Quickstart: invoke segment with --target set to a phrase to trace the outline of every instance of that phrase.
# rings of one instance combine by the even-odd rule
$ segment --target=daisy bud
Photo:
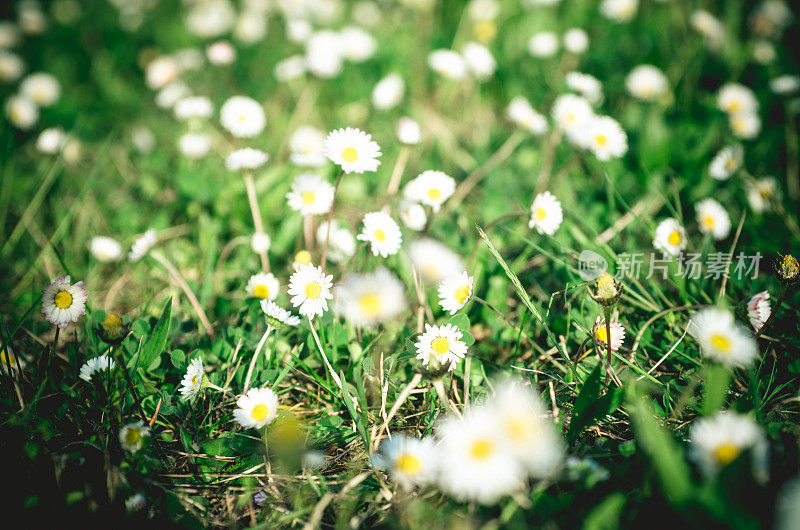
[[[781,283],[786,285],[790,285],[794,283],[798,280],[798,276],[800,272],[800,265],[797,259],[791,255],[788,254],[781,257],[777,262],[775,266],[775,273]]]
[[[114,345],[119,344],[126,338],[130,331],[130,326],[125,324],[122,317],[116,313],[109,313],[98,326],[94,328],[96,335],[105,343]]]
[[[610,306],[616,303],[622,292],[622,285],[618,282],[608,273],[603,273],[596,281],[593,286],[589,288],[590,295],[598,304],[605,306]]]

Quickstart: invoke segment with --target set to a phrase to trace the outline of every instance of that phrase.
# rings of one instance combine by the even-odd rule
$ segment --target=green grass
[[[798,71],[791,49],[796,26],[774,41],[779,57],[767,66],[752,61],[751,7],[734,1],[712,6],[729,31],[725,49],[713,53],[687,23],[695,2],[644,2],[633,21],[618,25],[599,16],[595,2],[565,0],[557,6],[524,10],[514,2],[501,2],[498,36],[487,45],[498,62],[497,73],[484,83],[444,81],[426,66],[427,53],[439,47],[458,49],[474,37],[461,0],[441,0],[426,14],[387,1],[380,24],[369,31],[379,40],[376,55],[363,64],[351,63],[332,81],[311,77],[280,84],[272,73],[276,62],[303,49],[286,39],[283,16],[272,13],[266,38],[251,47],[237,44],[238,58],[230,67],[208,67],[182,74],[185,83],[219,107],[230,95],[245,94],[263,103],[268,122],[265,131],[251,141],[231,139],[215,117],[196,126],[216,139],[210,155],[194,162],[179,154],[177,140],[187,127],[154,103],[141,66],[148,57],[206,44],[184,29],[179,1],[159,2],[136,32],[122,31],[114,6],[102,0],[80,3],[80,20],[25,39],[17,51],[31,70],[52,72],[62,84],[62,98],[26,133],[0,122],[0,305],[2,338],[28,365],[12,378],[3,365],[0,386],[0,446],[7,462],[8,505],[32,525],[54,515],[76,524],[120,520],[211,527],[311,526],[616,528],[621,527],[770,528],[780,487],[798,474],[798,290],[792,288],[759,345],[759,357],[753,368],[726,370],[705,358],[686,326],[697,307],[721,304],[747,325],[746,302],[758,291],[769,290],[774,305],[780,285],[767,266],[773,256],[798,253],[797,100],[772,94],[768,80]],[[262,266],[249,244],[253,223],[242,177],[225,169],[224,158],[233,148],[253,146],[270,153],[270,162],[253,175],[264,224],[272,239],[269,264],[281,283],[280,305],[291,308],[286,291],[295,253],[304,247],[303,219],[287,207],[285,196],[300,169],[289,162],[288,138],[297,125],[313,124],[326,131],[351,125],[371,133],[383,151],[378,172],[346,175],[337,194],[335,216],[356,233],[365,212],[379,210],[401,148],[395,133],[397,118],[408,115],[421,123],[425,139],[410,149],[403,184],[425,169],[443,170],[459,183],[484,175],[462,201],[447,202],[430,223],[429,234],[460,255],[475,278],[475,296],[455,318],[441,311],[434,285],[426,285],[419,304],[407,252],[381,260],[361,247],[350,263],[328,264],[333,278],[386,265],[404,282],[409,307],[399,318],[374,329],[357,329],[330,312],[313,322],[336,377],[325,366],[307,323],[271,334],[253,380],[277,391],[283,409],[264,434],[237,426],[232,414],[250,359],[266,327],[258,301],[246,295],[245,284]],[[454,322],[473,339],[468,360],[444,377],[444,389],[459,411],[489,396],[496,377],[512,374],[535,383],[575,459],[564,472],[487,506],[457,501],[433,486],[405,493],[369,463],[386,416],[419,369],[413,348],[420,309],[426,323]],[[577,272],[579,252],[592,249],[613,263],[626,253],[651,253],[655,225],[670,215],[686,225],[691,252],[763,254],[759,277],[690,280],[674,276],[623,280],[624,293],[615,307],[628,335],[612,364],[623,386],[609,382],[590,335],[594,319],[603,313]],[[546,116],[556,97],[568,91],[564,75],[573,68],[601,79],[605,100],[598,111],[618,119],[629,139],[626,156],[603,163],[549,132],[541,138],[517,132],[504,115],[509,100],[521,94]],[[690,457],[688,434],[694,420],[725,409],[746,413],[765,430],[770,450],[768,480],[759,482],[742,458],[716,478],[705,478]],[[714,99],[719,86],[738,81],[756,91],[763,128],[757,139],[745,142],[745,168],[723,183],[709,178],[707,166],[719,149],[737,140]],[[159,230],[157,252],[176,268],[211,322],[212,338],[176,278],[153,254],[137,262],[99,263],[86,248],[92,237],[108,234],[128,246],[149,227]],[[40,313],[41,289],[64,273],[85,282],[90,296],[86,315],[58,335]],[[448,412],[429,380],[421,380],[388,423],[389,431],[427,437]],[[535,59],[526,52],[527,39],[539,29],[561,33],[582,26],[591,38],[586,55]],[[668,76],[671,92],[659,102],[641,103],[626,94],[625,75],[642,62],[659,66]],[[732,234],[718,243],[698,233],[693,205],[709,196],[719,201],[731,216]],[[547,189],[560,199],[565,219],[552,238],[527,228],[532,198]],[[60,125],[84,144],[78,163],[35,151],[38,130]],[[376,81],[397,70],[407,82],[405,99],[395,110],[376,111],[368,99]],[[202,356],[210,382],[232,392],[204,390],[195,402],[181,402],[178,389],[190,358]],[[152,441],[134,455],[118,443],[119,427],[140,417],[134,392],[152,426]],[[772,210],[758,214],[747,204],[747,181],[771,174],[782,192]],[[88,384],[77,377],[83,362],[107,351],[119,361],[111,377]],[[101,342],[94,330],[111,311],[122,314],[132,331],[118,347]],[[143,154],[132,145],[132,129],[142,124],[156,135],[156,150]],[[145,495],[148,509],[127,515],[123,501],[138,491]],[[321,469],[301,465],[307,451],[326,457]],[[335,29],[350,22],[352,4],[346,1]],[[328,163],[318,171],[333,183],[339,170]],[[17,89],[0,84],[3,101]],[[267,494],[261,507],[252,500],[259,490]],[[133,384],[131,389],[120,365],[123,359]],[[416,234],[402,226],[404,243]]]

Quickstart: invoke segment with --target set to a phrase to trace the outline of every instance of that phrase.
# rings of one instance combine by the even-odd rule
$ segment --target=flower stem
[[[345,171],[341,170],[335,184],[331,207],[328,213],[325,241],[321,257],[320,266],[324,272],[327,259],[327,254],[329,242],[333,215],[336,197],[340,183]]]
[[[448,412],[459,418],[461,417],[461,413],[453,406],[447,397],[443,384],[443,381],[441,377],[431,380],[432,385],[436,391],[440,401],[444,407],[448,410]]]
[[[787,290],[787,286],[781,283],[779,294],[776,303],[775,308],[771,312],[767,320],[755,334],[754,338],[757,339],[766,331],[773,321],[774,317],[778,310],[781,306],[786,294]]]
[[[392,197],[397,193],[410,153],[410,149],[404,145],[399,152],[395,165],[393,169],[390,181],[388,185],[384,206],[384,211],[388,212],[388,204]]]
[[[207,334],[214,339],[214,331],[207,316],[195,295],[178,270],[168,259],[159,252],[151,252],[149,255],[165,267],[182,289],[186,295],[199,318]]]
[[[249,366],[246,376],[243,393],[247,393],[249,385],[256,361],[269,335],[273,329],[273,326],[268,325],[266,330],[259,342]]]
[[[325,353],[313,324],[312,318],[308,316],[309,325],[314,339],[319,350],[324,363],[330,374],[332,378],[341,391],[343,389],[343,385],[339,377],[334,370]]]
[[[264,233],[264,229],[261,215],[258,203],[254,180],[252,171],[249,170],[244,172],[244,179],[246,187],[249,204],[256,232]],[[269,272],[270,268],[268,255],[266,250],[259,253],[264,272]]]

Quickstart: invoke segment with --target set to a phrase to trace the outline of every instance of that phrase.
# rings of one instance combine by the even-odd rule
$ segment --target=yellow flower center
[[[265,404],[259,403],[252,408],[251,412],[251,416],[254,420],[259,422],[264,420],[269,414],[269,408]]]
[[[599,146],[604,147],[607,143],[607,137],[604,135],[596,135],[595,139],[595,143]]]
[[[597,279],[596,286],[596,291],[597,295],[600,299],[607,300],[612,299],[617,296],[618,292],[617,286],[612,276],[608,273],[604,273]]]
[[[455,291],[454,296],[457,301],[462,304],[466,301],[469,295],[469,290],[468,286],[460,286]]]
[[[680,232],[678,230],[674,230],[668,237],[668,243],[674,246],[679,245],[682,239]]]
[[[494,446],[491,441],[484,439],[477,439],[471,443],[469,451],[471,457],[477,460],[483,460],[487,458],[491,455],[494,450]]]
[[[522,417],[515,417],[509,419],[505,424],[506,430],[509,436],[516,441],[521,441],[527,438],[531,430],[532,425],[530,421],[526,421],[526,418]]]
[[[443,355],[448,352],[450,345],[448,339],[440,336],[433,339],[431,343],[431,347],[437,355]]]
[[[342,159],[348,163],[352,163],[358,160],[358,154],[355,148],[351,147],[346,147],[341,154]]]
[[[771,188],[767,187],[761,187],[759,191],[759,195],[760,195],[762,199],[769,199],[771,198],[773,194],[773,190]]]
[[[491,21],[487,20],[483,20],[477,22],[474,29],[474,32],[477,39],[482,42],[487,42],[491,40],[496,36],[497,30],[496,25]]]
[[[127,429],[125,436],[125,440],[127,445],[132,446],[136,445],[140,439],[140,433],[138,429],[134,428]]]
[[[54,302],[57,307],[62,309],[66,309],[72,305],[73,297],[69,292],[65,290],[61,290],[55,295]]]
[[[321,285],[317,282],[311,282],[306,285],[305,290],[306,297],[310,299],[319,299],[321,292]]]
[[[295,256],[294,261],[299,264],[304,265],[311,263],[311,255],[309,251],[305,250],[300,250]]]
[[[427,192],[427,196],[432,200],[438,200],[441,196],[441,191],[437,188],[430,188]]]
[[[541,207],[537,207],[534,214],[536,220],[541,221],[545,219],[547,214],[546,210],[545,209]]]
[[[316,197],[314,192],[310,191],[306,191],[301,194],[301,196],[302,200],[305,205],[309,205],[313,204],[316,200]]]
[[[118,314],[114,313],[109,313],[102,322],[102,325],[107,328],[113,328],[122,325],[122,319]]]
[[[433,279],[439,278],[440,275],[438,270],[435,265],[431,264],[427,264],[422,267],[422,271],[424,275],[430,278],[435,278]]]
[[[723,444],[717,448],[714,452],[714,456],[716,460],[720,465],[725,466],[731,463],[738,457],[740,453],[739,449],[731,444]]]
[[[4,350],[0,350],[0,364],[7,364],[14,363],[15,361],[15,357],[13,354],[9,354]]]
[[[594,335],[597,340],[607,344],[608,338],[607,332],[604,321],[600,323],[595,331]]]
[[[386,235],[384,231],[380,229],[376,229],[374,232],[374,236],[376,240],[383,242],[386,238]]]
[[[709,215],[707,215],[703,217],[702,221],[705,227],[710,228],[714,226],[715,222],[713,217]]]
[[[726,337],[722,335],[718,334],[711,335],[710,341],[713,347],[723,352],[728,353],[731,347],[731,341]]]
[[[735,113],[740,110],[741,106],[740,102],[736,100],[729,102],[728,108],[728,112],[733,113]]]
[[[254,287],[253,292],[254,296],[259,298],[264,299],[268,298],[270,294],[269,288],[266,285],[260,284]]]
[[[380,314],[381,306],[381,301],[379,295],[372,293],[370,293],[363,296],[359,299],[359,306],[363,314],[374,317]]]
[[[398,457],[395,462],[395,466],[397,470],[407,475],[416,475],[421,471],[422,467],[420,459],[416,456],[406,453]]]
[[[196,386],[198,384],[197,380],[197,376],[195,375],[193,375],[191,380],[192,386]]]
[[[732,170],[736,169],[737,163],[736,159],[732,158],[728,158],[725,164],[726,168],[730,171],[734,171]]]

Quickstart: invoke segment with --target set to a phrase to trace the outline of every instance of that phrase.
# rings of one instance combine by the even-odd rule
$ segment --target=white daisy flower
[[[177,120],[203,119],[207,119],[211,117],[214,109],[210,99],[204,96],[189,96],[178,100],[173,107],[173,112]]]
[[[12,20],[2,20],[0,23],[0,49],[7,49],[12,48],[18,45],[22,38],[18,27]]]
[[[635,15],[638,9],[639,0],[603,0],[599,7],[601,14],[605,17],[615,22],[621,23],[630,21]]]
[[[422,205],[414,201],[403,199],[399,206],[399,216],[404,225],[410,229],[415,231],[419,231],[423,229],[427,221],[427,215]]]
[[[420,143],[422,135],[421,128],[418,122],[407,117],[401,117],[398,122],[396,134],[401,143],[408,145],[415,145]]]
[[[520,381],[511,379],[497,381],[494,385],[497,391],[487,404],[490,411],[498,420],[503,440],[512,453],[534,478],[549,478],[555,475],[564,462],[565,445],[552,420],[548,417],[547,410],[534,389]]]
[[[710,233],[717,240],[725,239],[729,235],[731,228],[731,222],[728,214],[722,206],[715,200],[710,197],[701,201],[695,205],[695,210],[700,231],[705,234]]]
[[[583,97],[593,105],[597,106],[603,102],[603,94],[601,82],[593,76],[581,72],[573,71],[567,73],[565,77],[566,82],[569,88]]]
[[[699,343],[704,356],[714,360],[728,367],[742,366],[746,367],[752,365],[758,355],[758,348],[752,334],[736,323],[733,316],[729,311],[715,308],[708,308],[697,312],[692,319],[692,327],[690,331]]]
[[[610,326],[610,331],[611,335],[610,342],[612,351],[618,351],[625,339],[625,329],[620,323],[612,319]],[[602,345],[603,348],[607,348],[608,342],[608,334],[605,319],[598,316],[593,326],[592,333],[595,340]]]
[[[324,149],[325,147],[325,134],[322,130],[310,125],[304,125],[297,128],[293,133],[289,140],[289,148],[291,152],[290,159],[293,164],[303,167],[319,167],[325,164],[326,160]]]
[[[755,331],[757,331],[761,329],[771,314],[770,294],[766,291],[762,291],[753,296],[749,301],[747,305],[748,315],[749,320]]]
[[[288,293],[291,297],[291,302],[294,307],[299,308],[300,314],[308,318],[312,318],[316,315],[322,316],[324,312],[328,310],[328,305],[327,301],[333,298],[331,291],[333,275],[325,275],[321,268],[309,264],[300,266],[290,277]]]
[[[654,247],[669,255],[677,256],[686,248],[687,240],[685,229],[675,218],[668,218],[661,221],[657,226],[653,243]]]
[[[191,361],[187,367],[187,371],[182,380],[181,385],[179,390],[182,395],[182,400],[187,401],[193,399],[196,397],[203,385],[203,380],[205,376],[205,373],[201,357],[197,357]]]
[[[754,113],[758,111],[759,105],[754,93],[751,89],[743,85],[735,83],[729,83],[721,87],[717,95],[717,106],[725,112],[732,115],[748,113]]]
[[[329,245],[328,250],[328,259],[333,262],[340,262],[348,258],[354,254],[356,250],[356,239],[350,230],[345,227],[340,225],[337,221],[333,221],[330,231]],[[318,227],[316,233],[317,242],[323,246],[327,237],[328,239],[328,225],[327,221],[323,221]]]
[[[769,208],[771,204],[777,197],[779,193],[778,183],[774,177],[766,177],[753,182],[748,182],[746,187],[747,189],[747,198],[750,205],[753,210],[759,213],[763,212]]]
[[[119,440],[121,445],[124,450],[134,453],[141,449],[143,447],[145,438],[150,435],[150,429],[144,426],[143,421],[139,421],[125,425],[121,428],[119,434]]]
[[[206,51],[206,56],[211,64],[219,66],[223,66],[231,64],[235,61],[237,54],[236,50],[230,42],[224,40],[220,40],[207,46]]]
[[[582,132],[587,128],[588,124],[595,115],[590,104],[587,100],[579,96],[572,94],[565,94],[556,98],[552,108],[552,116],[557,125],[562,131],[566,132],[571,143],[582,146],[583,136]]]
[[[588,147],[593,153],[598,160],[606,161],[612,158],[618,158],[623,156],[627,152],[628,148],[627,137],[625,132],[617,121],[610,117],[606,116],[602,116],[591,119],[585,132],[587,138],[585,142]]]
[[[416,358],[421,361],[424,366],[436,369],[440,366],[445,367],[452,371],[461,360],[466,356],[468,348],[465,342],[461,341],[462,333],[458,328],[450,323],[438,326],[425,323],[425,333],[420,335],[415,344],[417,353]]]
[[[268,27],[267,24],[267,17],[262,13],[246,9],[239,14],[236,21],[233,32],[233,38],[238,42],[247,45],[251,45],[263,40],[266,36]]]
[[[503,496],[518,490],[524,486],[525,470],[512,451],[509,451],[500,421],[493,409],[477,406],[470,409],[462,419],[448,418],[438,425],[438,434],[442,441],[438,454],[438,483],[443,490],[461,500],[473,500],[486,505],[495,503]]]
[[[495,59],[487,48],[481,44],[474,42],[469,42],[464,47],[462,51],[463,58],[468,68],[474,77],[479,80],[486,80],[494,74],[497,68],[497,63]]]
[[[161,56],[147,63],[145,71],[146,83],[149,88],[153,90],[160,90],[176,80],[180,72],[178,63],[172,56]]]
[[[211,147],[211,140],[208,135],[196,133],[186,133],[180,137],[178,144],[179,149],[183,155],[190,159],[199,159],[205,156],[209,151]]]
[[[380,446],[380,451],[373,459],[373,464],[377,467],[388,471],[390,478],[402,488],[409,490],[417,486],[424,486],[435,478],[437,469],[438,455],[435,443],[429,438],[418,439],[401,434],[394,434],[391,439],[384,440]]]
[[[559,43],[559,39],[555,33],[548,31],[536,33],[528,40],[527,47],[528,51],[533,57],[542,58],[547,58],[553,56],[558,51]]]
[[[228,155],[225,162],[226,168],[231,171],[248,170],[254,170],[264,165],[269,159],[269,155],[260,150],[252,148],[242,148],[234,151]]]
[[[313,32],[313,27],[308,20],[300,18],[290,18],[286,20],[286,34],[289,40],[293,42],[300,43],[306,42]]]
[[[31,100],[25,96],[17,94],[10,97],[6,100],[5,109],[6,116],[15,127],[22,130],[27,130],[31,128],[38,122],[40,115],[38,106]]]
[[[280,61],[276,64],[273,72],[276,79],[281,82],[290,82],[303,76],[306,71],[306,63],[305,58],[301,55],[294,55]]]
[[[233,96],[224,103],[220,110],[220,120],[223,127],[235,137],[240,138],[251,138],[256,136],[262,132],[266,125],[266,119],[263,108],[259,103],[252,99],[244,96]]]
[[[745,112],[730,115],[729,122],[731,128],[735,136],[747,140],[751,140],[757,137],[761,130],[761,120],[757,114],[753,112]]]
[[[135,240],[128,254],[128,260],[134,262],[143,258],[155,244],[157,241],[157,234],[156,230],[152,228],[147,230],[144,234]]]
[[[119,260],[122,256],[123,252],[121,244],[113,238],[102,236],[96,236],[89,242],[89,249],[92,255],[99,261],[105,263]]]
[[[669,84],[667,78],[661,70],[654,66],[647,64],[642,64],[633,68],[626,78],[625,83],[628,93],[635,98],[645,101],[654,101],[669,90]]]
[[[0,82],[8,83],[12,83],[16,81],[21,77],[25,70],[25,63],[17,54],[0,49]]]
[[[730,411],[721,411],[713,416],[701,418],[694,422],[690,431],[691,455],[697,462],[705,475],[712,475],[733,462],[744,452],[752,450],[754,470],[764,469],[766,464],[768,445],[762,429],[754,420],[747,416]]]
[[[62,150],[67,141],[67,137],[62,128],[54,127],[43,130],[38,137],[36,143],[36,149],[40,152],[46,154],[55,154]]]
[[[487,21],[494,20],[500,12],[500,6],[498,0],[470,0],[467,6],[467,13],[472,20],[477,21]]]
[[[589,44],[588,36],[584,30],[580,28],[572,28],[564,33],[563,40],[565,49],[571,53],[576,54],[581,54],[585,52]]]
[[[79,377],[85,381],[90,382],[94,374],[102,370],[113,370],[115,366],[114,360],[106,355],[101,355],[90,359],[83,364],[80,369]]]
[[[57,79],[52,74],[40,72],[30,74],[22,80],[19,86],[19,92],[41,107],[49,107],[55,104],[61,96],[61,88]]]
[[[409,200],[415,201],[431,207],[434,212],[438,212],[442,205],[455,192],[455,182],[453,178],[441,171],[430,170],[426,170],[405,185],[404,190],[404,197]]]
[[[294,327],[300,324],[300,319],[287,310],[279,306],[274,302],[264,299],[262,299],[260,303],[269,324],[274,327],[290,326]]]
[[[273,273],[259,273],[250,277],[246,286],[246,290],[250,295],[261,299],[274,300],[279,293],[280,287],[279,282]]]
[[[539,234],[553,235],[560,225],[563,219],[563,214],[560,202],[549,192],[546,191],[537,195],[531,205],[531,218],[528,225],[531,229],[535,228]]]
[[[386,110],[396,107],[401,101],[405,92],[405,83],[400,75],[396,73],[392,73],[380,80],[375,86],[372,92],[371,100],[374,107],[381,110]]]
[[[709,166],[709,173],[712,178],[719,180],[726,180],[742,166],[744,154],[744,149],[741,145],[737,145],[728,146],[719,151],[712,160]]]
[[[448,311],[451,315],[463,308],[472,296],[473,292],[474,277],[470,276],[466,271],[460,273],[449,275],[440,283],[438,288],[439,302],[444,311]]]
[[[789,95],[797,92],[800,87],[800,76],[794,75],[781,75],[770,80],[770,87],[773,93],[780,95]]]
[[[237,408],[233,411],[234,419],[244,428],[261,429],[273,421],[277,415],[278,405],[278,397],[275,392],[268,388],[252,388],[244,395],[240,396],[237,400]]]
[[[370,135],[358,129],[347,127],[348,128],[331,131],[325,139],[325,154],[328,159],[340,166],[345,173],[363,173],[367,171],[372,172],[376,171],[381,162],[377,159],[381,154],[380,148]]]
[[[202,39],[207,39],[216,38],[231,31],[236,21],[236,11],[233,5],[227,0],[208,0],[201,2],[193,3],[186,13],[184,21],[186,26],[190,33]]]
[[[372,327],[396,318],[406,308],[405,290],[401,281],[385,268],[380,267],[373,272],[360,274],[356,273],[348,275],[345,281],[334,288],[333,310],[354,326],[359,327]]]
[[[137,493],[130,496],[125,500],[125,508],[128,513],[132,513],[138,511],[142,509],[146,506],[146,499],[142,493]]]
[[[770,42],[762,39],[753,43],[753,47],[752,54],[755,61],[760,64],[765,65],[773,63],[777,57],[777,52],[774,45]]]
[[[438,49],[431,52],[428,56],[428,64],[430,68],[443,77],[453,80],[459,80],[463,79],[467,76],[468,68],[465,60],[460,54],[454,51],[446,49]]]
[[[526,129],[535,135],[540,135],[545,133],[548,129],[548,124],[545,117],[533,109],[529,101],[521,95],[512,99],[507,108],[506,113],[509,119],[514,123]]]
[[[370,33],[359,27],[355,26],[348,26],[341,29],[340,35],[345,56],[348,60],[359,63],[366,61],[373,56],[377,48],[377,43],[374,37]]]
[[[314,174],[301,174],[293,180],[291,187],[291,191],[286,194],[290,208],[301,213],[302,216],[311,215],[318,215],[326,213],[331,209],[334,197],[334,187],[322,177]]]
[[[77,322],[78,318],[86,312],[85,305],[88,297],[82,280],[72,285],[70,275],[63,277],[58,277],[42,291],[42,306],[41,311],[49,322],[61,328],[66,328],[70,322]]]
[[[414,269],[418,271],[424,280],[431,283],[440,283],[446,276],[465,270],[464,264],[461,258],[441,242],[428,238],[423,238],[411,242],[408,246],[408,255]]]
[[[720,49],[724,43],[725,39],[725,27],[720,20],[707,11],[703,10],[698,10],[693,12],[690,18],[690,25],[701,35],[706,38],[708,44],[715,49]]]
[[[306,52],[305,59],[308,70],[317,77],[325,79],[330,79],[340,74],[343,68],[344,52],[344,47],[340,33],[328,30],[321,30],[313,33],[309,38],[306,44]]]
[[[363,228],[361,233],[357,237],[358,240],[369,242],[372,253],[376,256],[380,254],[384,258],[397,253],[402,242],[402,235],[398,225],[388,214],[379,211],[365,214],[363,221]]]
[[[139,153],[148,154],[154,150],[156,143],[155,136],[150,129],[144,126],[135,126],[131,132],[131,140],[135,148]]]
[[[191,95],[191,91],[187,85],[179,80],[171,83],[159,90],[155,98],[155,102],[158,107],[165,109],[171,109],[181,99],[190,95]]]
[[[271,239],[269,235],[265,233],[261,232],[255,232],[251,237],[251,248],[255,253],[260,254],[269,250],[271,246]]]

